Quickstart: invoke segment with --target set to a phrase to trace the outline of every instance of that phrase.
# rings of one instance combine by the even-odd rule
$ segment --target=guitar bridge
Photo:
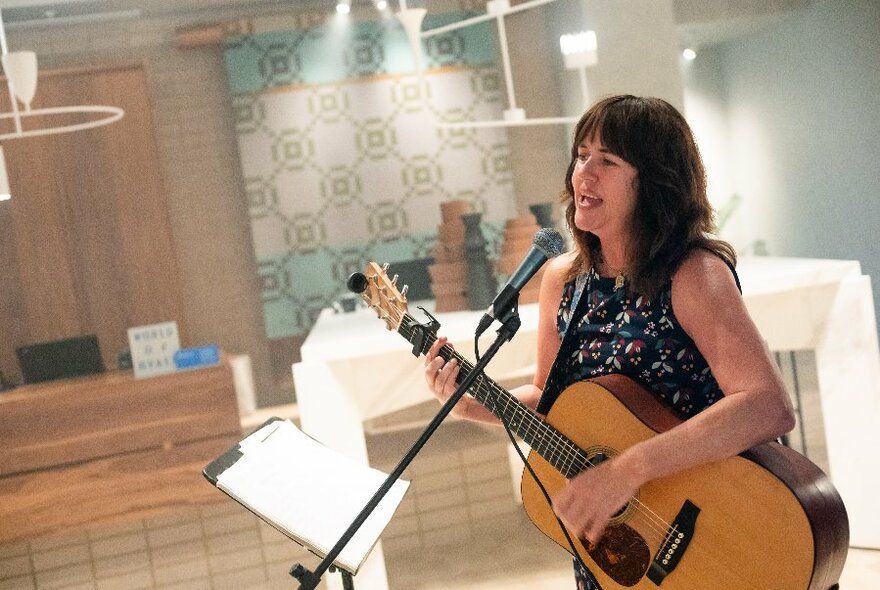
[[[672,524],[667,531],[665,538],[653,560],[647,572],[647,577],[658,586],[662,583],[665,577],[675,569],[686,550],[694,534],[696,520],[700,510],[691,500],[686,500]]]

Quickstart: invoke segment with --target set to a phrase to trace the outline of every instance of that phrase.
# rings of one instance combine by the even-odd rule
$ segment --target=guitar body
[[[843,502],[822,471],[794,450],[771,442],[735,457],[647,483],[623,512],[617,515],[599,545],[590,547],[575,538],[576,548],[604,590],[661,588],[671,590],[824,590],[836,586],[845,561],[848,544],[848,524]],[[676,425],[681,421],[627,377],[613,375],[575,384],[562,393],[545,420],[589,454],[594,448],[611,456]],[[528,472],[523,473],[522,493],[524,506],[532,522],[546,535],[570,552],[570,547],[551,508]],[[528,460],[552,498],[564,485],[566,478],[534,451]],[[679,528],[687,528],[689,522],[692,529],[675,544]],[[668,535],[670,525],[676,522],[676,531]]]

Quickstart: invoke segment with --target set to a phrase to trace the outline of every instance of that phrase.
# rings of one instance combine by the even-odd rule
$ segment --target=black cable
[[[559,517],[552,508],[552,500],[543,483],[537,475],[520,448],[509,425],[501,416],[497,416],[524,466],[541,491],[546,501],[570,547],[572,554],[585,573],[591,578],[597,589],[601,590],[597,580],[595,579],[577,548],[567,529]],[[474,345],[476,360],[479,361],[479,352],[478,337],[475,335]]]
[[[585,563],[567,529],[559,517],[552,508],[552,500],[544,485],[539,478],[523,453],[516,441],[508,425],[504,420],[500,420],[507,434],[524,466],[541,491],[549,508],[553,513],[556,520],[571,549],[572,554],[578,562],[581,567],[586,571],[588,575],[593,576]]]

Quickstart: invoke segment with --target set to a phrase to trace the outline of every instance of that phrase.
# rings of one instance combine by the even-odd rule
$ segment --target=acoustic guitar
[[[836,588],[846,557],[849,537],[848,520],[841,498],[825,474],[804,456],[778,443],[766,443],[753,448],[737,456],[649,482],[614,517],[597,545],[570,535],[575,549],[592,572],[603,590],[627,588],[677,590],[825,590]],[[682,422],[632,380],[617,374],[573,384],[561,394],[546,417],[537,414],[485,375],[479,375],[468,392],[532,448],[527,461],[552,498],[571,477],[628,448]],[[436,340],[437,323],[421,324],[408,314],[406,297],[380,266],[370,262],[364,274],[356,273],[348,283],[383,320],[412,344],[415,356],[424,355]],[[529,518],[543,533],[569,552],[573,550],[544,494],[529,473],[522,474],[522,501]],[[464,376],[474,367],[447,344],[439,353],[445,359],[457,358]]]

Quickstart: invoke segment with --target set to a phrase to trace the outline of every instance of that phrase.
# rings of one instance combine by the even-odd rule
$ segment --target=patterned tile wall
[[[439,203],[462,198],[483,214],[489,244],[497,247],[500,224],[515,211],[506,132],[499,128],[438,130],[433,122],[500,118],[504,103],[503,81],[496,67],[494,31],[486,22],[425,39],[423,45],[426,71],[422,78],[413,74],[414,60],[402,29],[395,20],[350,23],[345,27],[332,20],[308,29],[233,37],[228,41],[225,54],[256,255],[262,284],[266,329],[270,339],[305,335],[320,311],[343,293],[347,276],[372,260],[391,262],[429,257],[440,221]],[[466,13],[426,16],[425,29],[465,18]]]

